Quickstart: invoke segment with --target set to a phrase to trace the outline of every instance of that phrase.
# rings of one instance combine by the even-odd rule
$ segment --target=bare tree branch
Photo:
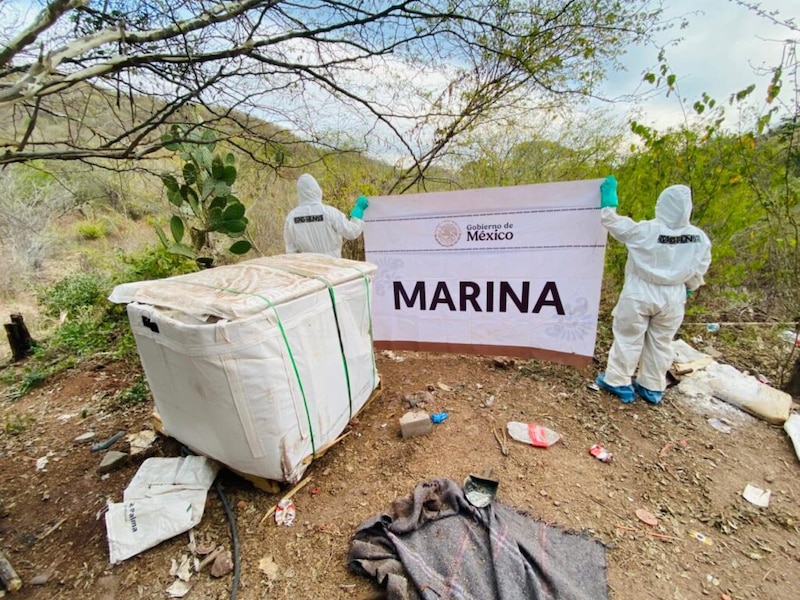
[[[560,102],[590,95],[628,43],[645,39],[660,26],[660,0],[399,0],[171,0],[51,0],[36,18],[18,31],[0,31],[0,165],[42,158],[66,160],[128,160],[150,155],[160,148],[160,138],[170,124],[202,118],[224,137],[267,145],[302,140],[320,142],[337,118],[369,145],[379,139],[412,162],[403,186],[417,183],[451,143],[502,110],[517,106],[547,106],[556,95]],[[16,127],[20,108],[27,116],[26,127]],[[270,127],[254,126],[254,118],[274,124]],[[269,156],[256,156],[269,164]]]

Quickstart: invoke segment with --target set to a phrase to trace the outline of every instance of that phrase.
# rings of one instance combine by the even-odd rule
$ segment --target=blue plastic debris
[[[436,413],[431,415],[431,419],[434,424],[439,424],[443,422],[449,416],[447,412],[439,412],[441,413]]]

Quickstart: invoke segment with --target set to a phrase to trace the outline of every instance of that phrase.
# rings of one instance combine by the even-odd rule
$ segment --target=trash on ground
[[[275,510],[275,519],[276,525],[292,526],[296,515],[296,508],[294,502],[290,499],[285,498],[280,500]]]
[[[192,573],[191,564],[192,562],[188,554],[184,554],[181,558],[180,562],[174,559],[171,562],[170,575],[186,582],[190,580]]]
[[[595,457],[602,462],[608,463],[611,462],[613,458],[613,454],[609,452],[602,446],[598,444],[595,444],[589,448],[589,454]]]
[[[796,455],[800,461],[800,414],[793,413],[784,424],[784,430],[789,436],[793,444]]]
[[[40,457],[36,461],[35,468],[37,472],[45,472],[49,461],[49,456],[53,454],[48,452],[48,455]]]
[[[396,362],[403,362],[406,358],[396,355],[394,352],[390,350],[385,350],[380,353],[385,357]]]
[[[600,388],[596,383],[592,382],[587,387],[588,389],[592,391],[599,392],[600,390]]]
[[[651,512],[645,509],[640,508],[635,511],[637,518],[644,523],[651,526],[658,526],[658,520],[655,515]]]
[[[478,508],[482,508],[490,504],[496,496],[499,483],[496,479],[491,478],[492,469],[488,469],[484,474],[480,476],[472,474],[467,477],[463,486],[466,497],[470,504]]]
[[[442,382],[437,382],[436,386],[442,391],[451,392],[453,391],[453,388]]]
[[[432,414],[430,418],[433,423],[436,424],[440,424],[450,416],[447,412],[440,412],[438,413]]]
[[[404,439],[406,438],[429,434],[432,428],[432,418],[426,411],[408,411],[399,420],[401,430],[401,434]]]
[[[212,563],[216,560],[217,556],[224,552],[225,550],[224,546],[217,546],[208,552],[206,554],[202,561],[198,562],[195,566],[195,571],[198,572],[202,571],[207,565]]]
[[[16,572],[11,564],[4,554],[1,548],[0,551],[0,585],[5,587],[8,592],[13,593],[17,592],[22,588],[23,584],[22,580]],[[3,592],[3,587],[0,587],[0,592]]]
[[[310,483],[311,477],[309,476],[297,484],[284,495],[279,503],[283,502],[287,502],[298,492],[308,484]],[[271,516],[277,511],[279,505],[273,505],[264,515],[259,522],[259,525],[263,524]]]
[[[796,345],[800,346],[800,335],[793,331],[789,330],[782,330],[779,335],[780,339],[787,343]]]
[[[702,533],[696,531],[692,531],[688,534],[693,538],[708,546],[713,545],[713,539],[708,536]]]
[[[170,598],[181,598],[187,595],[192,588],[191,585],[177,578],[166,590],[166,591]]]
[[[719,323],[708,323],[706,326],[706,331],[711,333],[715,333],[719,331],[720,327]]]
[[[760,382],[755,377],[742,373],[731,365],[721,364],[706,355],[699,353],[681,340],[676,340],[672,345],[676,363],[688,359],[694,364],[700,365],[706,360],[701,356],[706,356],[709,362],[701,368],[695,368],[693,373],[684,377],[678,387],[681,392],[689,396],[711,397],[719,399],[773,424],[783,424],[789,416],[792,400],[790,395]]]
[[[104,441],[93,444],[90,449],[93,452],[98,452],[104,450],[108,448],[121,439],[125,436],[125,431],[119,431],[112,436]]]
[[[743,497],[749,502],[757,506],[767,508],[769,505],[771,494],[771,489],[764,490],[750,484],[747,484],[742,494]]]
[[[677,373],[684,372],[699,371],[714,361],[712,357],[695,349],[683,340],[676,340],[672,342],[672,346],[674,369]],[[693,340],[694,343],[701,343],[702,339]]]
[[[733,424],[730,422],[723,418],[710,418],[706,420],[710,426],[716,430],[722,433],[727,434],[731,433]]]
[[[187,457],[150,458],[144,461],[123,494],[123,503],[109,503],[105,518],[111,563],[117,563],[150,548],[167,539],[189,530],[201,521],[205,507],[207,492],[215,478],[220,466],[215,462],[203,456],[185,456]]]
[[[258,567],[260,571],[266,575],[270,581],[274,581],[278,580],[280,575],[279,567],[271,554],[260,559]]]
[[[127,435],[126,439],[130,445],[130,455],[133,456],[144,452],[150,448],[155,441],[156,437],[156,432],[151,429],[146,429],[139,432]]]
[[[512,422],[507,422],[507,430],[509,435],[515,440],[529,444],[536,447],[550,447],[561,439],[561,435],[555,431],[534,423]]]
[[[461,573],[469,573],[469,595],[473,598],[498,598],[498,581],[502,582],[502,598],[530,598],[533,590],[547,589],[551,598],[606,598],[607,590],[605,547],[597,541],[535,520],[522,514],[515,508],[499,502],[493,503],[491,511],[477,510],[467,501],[461,486],[449,479],[435,479],[419,483],[410,495],[395,499],[385,513],[373,515],[358,526],[352,540],[347,560],[349,568],[357,574],[379,581],[390,590],[435,590],[440,597],[456,597],[463,591],[464,578],[453,575],[455,567]]]

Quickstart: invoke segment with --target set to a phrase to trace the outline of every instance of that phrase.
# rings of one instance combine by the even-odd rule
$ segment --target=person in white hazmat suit
[[[704,276],[711,264],[711,242],[703,231],[689,223],[692,207],[691,191],[686,185],[673,185],[663,190],[656,201],[655,219],[637,222],[617,214],[617,182],[612,174],[601,185],[601,222],[611,235],[627,247],[628,252],[623,289],[613,313],[613,343],[609,353],[606,371],[597,377],[596,383],[626,403],[634,401],[636,394],[651,404],[659,404],[666,386],[666,374],[672,363],[671,343],[684,318],[684,310],[687,297],[704,283]],[[638,364],[638,376],[632,380]]]
[[[322,190],[313,176],[309,174],[304,174],[299,177],[297,184],[297,207],[290,211],[285,220],[284,235],[286,253],[318,253],[340,258],[343,239],[356,239],[363,231],[363,215],[369,203],[366,197],[360,196],[350,214],[350,219],[337,209],[322,203]]]

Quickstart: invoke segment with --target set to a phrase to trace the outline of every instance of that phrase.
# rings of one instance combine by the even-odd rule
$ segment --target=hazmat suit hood
[[[308,174],[303,174],[298,178],[297,185],[297,202],[298,206],[318,204],[322,204],[322,191],[318,183],[312,175]]]
[[[666,225],[672,229],[677,229],[688,226],[692,210],[692,199],[690,187],[683,185],[673,185],[663,190],[658,198],[655,210],[656,220]]]

